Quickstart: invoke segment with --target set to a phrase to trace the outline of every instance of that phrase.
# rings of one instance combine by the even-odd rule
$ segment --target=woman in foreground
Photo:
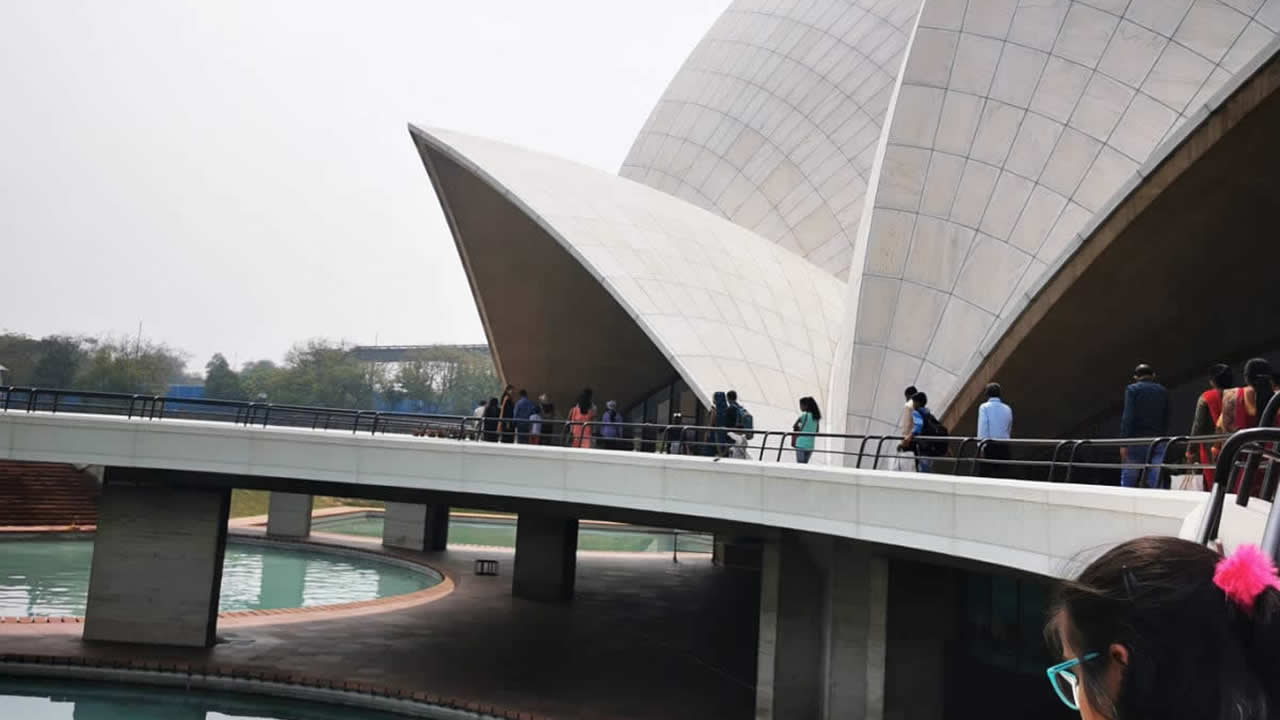
[[[1046,671],[1059,697],[1086,720],[1271,720],[1280,718],[1280,585],[1273,562],[1252,546],[1242,546],[1227,558],[1198,544],[1174,538],[1146,537],[1123,543],[1093,562],[1076,580],[1062,583],[1046,627],[1046,639],[1064,661]]]

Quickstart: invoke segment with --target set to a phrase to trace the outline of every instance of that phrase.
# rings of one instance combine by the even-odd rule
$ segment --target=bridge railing
[[[244,401],[24,387],[0,388],[0,412],[108,414],[148,422],[179,419],[226,423],[251,427],[281,427],[336,432],[424,436],[469,441],[486,441],[705,456],[714,458],[778,462],[794,459],[795,446],[813,440],[813,454],[832,464],[871,469],[923,470],[956,475],[978,475],[1042,481],[1114,484],[1120,470],[1156,475],[1167,488],[1173,476],[1200,475],[1214,467],[1194,461],[1191,456],[1202,445],[1217,447],[1228,436],[1072,439],[1027,439],[995,440],[961,436],[917,438],[909,447],[898,434],[800,433],[793,428],[748,430],[704,425],[639,423],[570,422],[561,418],[530,420],[439,414],[389,412]],[[1242,465],[1266,460],[1269,479],[1280,476],[1280,463],[1252,446],[1244,448],[1233,461]],[[1259,487],[1264,497],[1274,496],[1275,481]],[[1121,448],[1129,449],[1129,459],[1121,458]]]

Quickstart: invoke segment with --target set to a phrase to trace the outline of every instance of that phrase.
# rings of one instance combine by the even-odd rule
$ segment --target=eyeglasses
[[[1078,711],[1079,680],[1074,671],[1075,666],[1095,659],[1099,657],[1101,653],[1091,652],[1080,657],[1062,662],[1047,669],[1046,673],[1056,693],[1065,705],[1071,709]]]

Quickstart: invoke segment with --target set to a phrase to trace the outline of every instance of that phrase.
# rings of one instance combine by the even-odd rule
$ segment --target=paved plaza
[[[576,596],[571,604],[545,604],[511,597],[512,552],[467,550],[427,553],[395,552],[426,561],[454,578],[456,591],[435,602],[406,609],[307,622],[221,628],[218,645],[209,650],[83,643],[77,626],[8,626],[0,629],[0,645],[6,652],[98,658],[136,658],[211,667],[272,671],[369,684],[553,718],[748,718],[753,710],[758,577],[754,572],[713,567],[705,555],[688,555],[677,565],[667,556],[580,553],[578,563]],[[471,573],[476,557],[492,557],[502,562],[500,577],[478,577]],[[353,538],[320,535],[322,541],[369,545]]]

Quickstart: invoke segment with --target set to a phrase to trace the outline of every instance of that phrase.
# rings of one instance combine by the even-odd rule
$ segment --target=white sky
[[[0,261],[0,329],[40,336],[51,333],[132,335],[141,321],[144,336],[187,350],[194,370],[219,350],[236,364],[262,357],[278,359],[293,341],[324,336],[361,343],[483,342],[483,333],[454,246],[405,125],[409,122],[493,137],[616,171],[649,112],[674,73],[729,0],[380,0],[372,2],[187,0],[96,1],[0,0]]]

